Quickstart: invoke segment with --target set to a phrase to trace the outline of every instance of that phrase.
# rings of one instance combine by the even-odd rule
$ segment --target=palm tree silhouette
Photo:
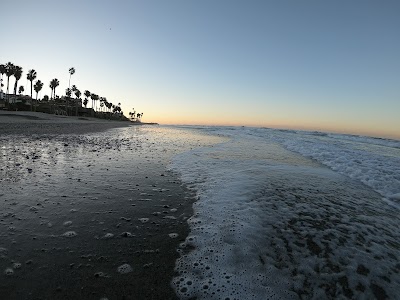
[[[68,101],[70,98],[72,94],[72,90],[69,88],[67,88],[66,91],[66,97],[67,95],[66,100],[66,111],[67,115],[69,115],[68,112]]]
[[[94,100],[95,94],[93,93],[91,93],[90,97],[92,101],[92,108],[94,111]]]
[[[109,113],[111,113],[111,109],[113,105],[112,103],[107,101],[106,103],[106,107],[107,107]]]
[[[85,90],[84,94],[85,98],[84,103],[85,108],[87,107],[88,99],[91,95],[90,91],[89,90]]]
[[[76,99],[76,116],[78,116],[78,105],[80,101],[80,99],[81,93],[79,89],[78,90],[74,84],[73,89]]]
[[[8,62],[5,67],[6,67],[6,71],[5,73],[7,77],[7,94],[9,94],[9,81],[10,75],[11,77],[14,73],[14,65],[10,62]]]
[[[31,69],[30,71],[29,69],[27,76],[27,81],[28,79],[31,83],[31,103],[32,101],[32,96],[33,84],[33,80],[35,80],[37,76],[37,72],[33,69]],[[31,111],[32,109],[32,104],[31,106]]]
[[[53,99],[54,85],[53,81],[50,81],[49,87],[51,88],[51,92],[50,99],[51,101]]]
[[[92,109],[93,107],[95,112],[96,112],[96,108],[94,106],[95,100],[96,102],[99,98],[100,97],[96,94],[92,93],[90,96],[92,100]]]
[[[56,98],[56,89],[59,85],[59,80],[58,79],[54,79],[55,82],[54,87],[54,98]]]
[[[51,90],[52,88],[52,93],[51,98],[52,100],[54,99],[54,102],[52,101],[52,111],[54,107],[55,97],[56,97],[55,92],[56,87],[59,86],[59,82],[58,79],[55,78],[51,80],[50,85]],[[54,96],[54,98],[52,97]]]
[[[73,67],[72,66],[69,70],[70,77],[69,80],[69,89],[70,87],[70,83],[71,77],[75,72],[75,68]]]
[[[36,93],[35,106],[35,112],[36,110],[37,102],[38,94],[42,88],[43,87],[43,83],[39,80],[35,82],[34,89]],[[31,103],[31,112],[32,110],[32,101]]]
[[[52,89],[51,99],[55,99],[56,96],[55,91],[56,87],[60,86],[59,85],[59,83],[58,79],[55,78],[51,80],[50,85],[51,91]]]
[[[105,107],[104,111],[105,109],[105,112],[108,107],[108,101],[106,97],[103,97],[103,102]]]
[[[3,75],[5,74],[7,69],[6,70],[6,65],[2,64],[0,64],[0,72],[1,76],[0,81],[0,90],[3,91],[3,89],[2,89],[4,85],[3,84]]]
[[[22,75],[22,67],[18,66],[15,66],[14,68],[14,72],[13,76],[15,77],[14,89],[14,93],[16,96],[17,92],[18,82],[20,79]]]
[[[95,111],[97,111],[97,102],[99,99],[99,95],[95,94],[94,100],[95,102]]]
[[[22,86],[20,86],[18,90],[18,94],[21,95],[24,91],[24,87]]]

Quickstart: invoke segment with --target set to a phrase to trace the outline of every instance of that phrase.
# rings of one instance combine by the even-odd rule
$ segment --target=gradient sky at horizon
[[[19,85],[26,85],[25,93],[29,94],[30,88],[26,81],[26,72],[33,67],[38,73],[38,78],[45,83],[42,93],[50,95],[49,81],[54,78],[61,80],[56,94],[63,94],[68,85],[68,69],[75,66],[76,72],[70,81],[82,91],[87,89],[115,103],[121,102],[126,116],[133,107],[144,114],[143,120],[172,124],[243,125],[334,131],[400,138],[400,1],[314,1],[283,0],[279,1],[151,1],[96,1],[0,0],[1,20],[1,46],[0,63],[14,62],[25,70]]]

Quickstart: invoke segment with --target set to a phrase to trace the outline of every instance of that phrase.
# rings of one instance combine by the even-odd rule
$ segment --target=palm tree
[[[4,85],[3,84],[3,75],[5,74],[7,69],[6,70],[6,65],[2,64],[0,64],[0,72],[1,76],[0,81],[0,90],[3,91],[3,89],[2,89]]]
[[[15,77],[14,92],[15,96],[17,93],[18,81],[19,81],[22,75],[22,67],[18,66],[15,66],[14,68],[14,72],[13,76]]]
[[[105,106],[106,98],[105,97],[101,97],[99,98],[100,102],[100,107],[101,107],[100,111],[103,112],[103,107]]]
[[[14,73],[14,65],[10,62],[8,62],[5,67],[6,67],[6,71],[5,73],[7,77],[7,88],[6,93],[9,94],[9,81],[10,75],[11,77]]]
[[[95,94],[93,93],[91,93],[90,97],[92,101],[92,109],[95,110],[94,106],[94,102]]]
[[[54,90],[53,81],[50,81],[49,87],[51,88],[51,91],[50,100],[54,99],[53,98],[53,92]]]
[[[70,77],[69,80],[69,86],[70,88],[70,83],[71,77],[75,72],[75,68],[73,67],[72,66],[69,70]]]
[[[88,99],[91,95],[90,91],[86,90],[85,90],[84,94],[85,98],[84,103],[85,108],[87,107]]]
[[[107,112],[108,105],[108,101],[106,97],[104,97],[104,102],[105,110],[104,108],[105,112]]]
[[[24,87],[22,86],[20,86],[18,90],[18,94],[21,95],[24,91]]]
[[[51,80],[50,85],[51,91],[52,89],[51,99],[53,99],[53,95],[55,100],[55,90],[58,85],[59,87],[59,83],[58,79],[55,78]],[[53,102],[51,105],[53,106]]]
[[[69,88],[67,88],[66,91],[66,104],[65,108],[66,110],[66,114],[69,115],[68,112],[68,102],[72,94],[72,90]]]
[[[97,102],[99,99],[99,95],[95,94],[94,100],[95,104],[95,111],[97,111]]]
[[[55,78],[51,80],[49,87],[50,87],[52,91],[51,95],[50,97],[52,101],[54,95],[54,100],[55,98],[55,90],[58,85],[59,87],[59,83],[58,79]]]
[[[29,69],[27,76],[27,81],[28,79],[31,83],[31,100],[32,98],[32,94],[33,84],[33,80],[35,80],[37,76],[37,72],[33,69],[31,69],[30,71]]]
[[[55,78],[54,80],[53,78],[54,82],[54,98],[56,98],[56,89],[59,85],[59,80]]]
[[[96,94],[92,93],[90,97],[91,97],[92,101],[92,107],[94,107],[94,106],[95,100],[96,102],[99,98],[100,97]],[[94,108],[94,111],[96,111],[96,108]]]
[[[129,114],[131,121],[135,121],[135,116],[136,114],[134,109],[133,108],[133,112],[129,112]]]
[[[43,87],[43,83],[39,80],[35,82],[34,89],[36,93],[35,106],[35,112],[36,110],[37,102],[38,94],[42,88]],[[32,110],[32,101],[31,103],[31,112]]]
[[[76,102],[76,116],[78,116],[78,104],[80,103],[80,99],[81,93],[79,89],[78,89],[74,86],[72,87],[75,87],[74,94],[75,92]]]

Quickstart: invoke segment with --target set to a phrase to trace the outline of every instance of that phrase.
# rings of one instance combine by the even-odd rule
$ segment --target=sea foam
[[[177,294],[182,299],[296,299],[301,295],[308,297],[373,297],[378,289],[390,296],[396,295],[396,289],[400,287],[400,281],[395,276],[397,260],[400,256],[395,241],[399,239],[398,218],[380,199],[376,193],[356,181],[363,182],[362,175],[351,175],[360,165],[370,167],[381,164],[389,168],[390,172],[370,170],[369,175],[376,180],[365,182],[383,196],[398,195],[397,175],[392,172],[398,168],[396,148],[391,148],[383,155],[391,159],[389,164],[371,149],[378,145],[365,149],[352,140],[326,141],[332,138],[327,134],[306,134],[293,131],[277,131],[258,128],[219,128],[207,127],[200,129],[206,132],[230,136],[233,140],[208,148],[200,148],[180,154],[173,159],[171,169],[179,173],[186,184],[197,191],[198,199],[193,205],[194,214],[189,220],[190,234],[179,247],[180,257],[176,263],[176,271],[180,274],[171,282]],[[333,169],[354,179],[348,179],[322,166],[318,161],[328,166],[331,160]],[[314,161],[288,151],[292,150],[314,159]],[[378,261],[372,257],[382,257]],[[384,280],[388,276],[390,283]]]

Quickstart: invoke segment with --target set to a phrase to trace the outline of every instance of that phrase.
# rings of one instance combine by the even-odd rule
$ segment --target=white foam
[[[273,133],[275,139],[280,142],[288,149],[299,153],[305,156],[315,159],[335,171],[362,182],[376,191],[383,196],[389,199],[395,199],[394,195],[400,192],[400,141],[380,139],[365,137],[360,137],[332,134],[322,135],[322,136],[303,133],[291,133],[277,134]]]
[[[13,264],[13,269],[20,269],[22,265],[23,264],[17,262]]]
[[[64,233],[61,235],[68,238],[71,238],[77,236],[77,233],[74,231],[68,231]]]
[[[133,271],[132,267],[128,264],[124,264],[120,266],[117,269],[118,272],[122,274],[126,274],[132,272],[133,272]]]
[[[259,244],[258,235],[262,236],[262,221],[257,214],[259,203],[250,201],[259,191],[258,186],[264,175],[257,175],[257,170],[263,174],[264,170],[258,170],[253,161],[233,161],[227,158],[223,152],[225,146],[221,145],[210,149],[198,149],[180,155],[174,159],[173,168],[181,173],[184,181],[199,190],[199,201],[194,204],[194,216],[189,219],[191,231],[190,235],[180,249],[182,256],[177,260],[176,268],[180,275],[172,281],[175,290],[181,299],[195,298],[200,299],[277,299],[281,297],[289,299],[295,296],[288,291],[286,280],[276,282],[272,281],[277,277],[276,269],[260,264],[259,253],[254,246]],[[186,249],[197,249],[186,254]]]
[[[299,292],[309,286],[307,297],[323,298],[327,296],[321,286],[328,283],[336,285],[339,275],[335,273],[338,267],[355,294],[357,283],[363,282],[363,276],[353,271],[363,264],[371,266],[371,274],[368,280],[374,280],[395,266],[396,261],[392,258],[399,254],[397,249],[391,257],[384,246],[400,238],[398,230],[398,219],[372,191],[360,184],[354,183],[311,160],[285,150],[277,142],[289,149],[298,151],[327,165],[329,161],[343,174],[360,180],[362,175],[350,176],[359,166],[355,159],[359,160],[373,180],[368,183],[382,194],[395,199],[400,187],[397,183],[400,178],[392,172],[399,169],[397,148],[391,148],[386,151],[376,151],[381,145],[366,146],[354,145],[355,141],[344,140],[324,134],[313,134],[249,128],[206,128],[206,131],[232,137],[231,141],[208,148],[201,148],[180,154],[173,159],[171,169],[178,172],[186,184],[198,192],[198,201],[193,205],[194,215],[189,219],[190,235],[179,247],[180,256],[176,263],[176,271],[180,274],[171,282],[180,299],[297,299]],[[379,280],[389,295],[394,295],[400,282],[391,276],[392,284]],[[346,287],[344,283],[335,290],[335,297],[343,297]],[[390,172],[377,171],[373,168],[383,164]],[[372,291],[368,287],[365,293],[357,296],[373,297]],[[364,207],[374,211],[379,217],[371,213],[366,215]],[[374,255],[384,257],[381,261],[373,260]],[[318,255],[322,250],[330,259]],[[361,235],[367,245],[360,244]],[[380,155],[389,159],[387,163]]]
[[[360,181],[373,189],[387,199],[394,199],[394,205],[399,208],[400,204],[396,203],[397,199],[394,195],[400,193],[400,141],[396,140],[341,134],[326,133],[314,131],[280,130],[260,128],[243,127],[209,127],[195,127],[209,133],[222,135],[230,137],[247,139],[251,138],[260,141],[275,141],[280,143],[287,149],[313,159],[325,165],[335,171],[339,173]]]
[[[6,276],[10,276],[14,274],[14,270],[11,268],[6,268],[4,272],[4,273]]]
[[[62,224],[65,226],[71,226],[72,225],[72,221],[66,221]]]

